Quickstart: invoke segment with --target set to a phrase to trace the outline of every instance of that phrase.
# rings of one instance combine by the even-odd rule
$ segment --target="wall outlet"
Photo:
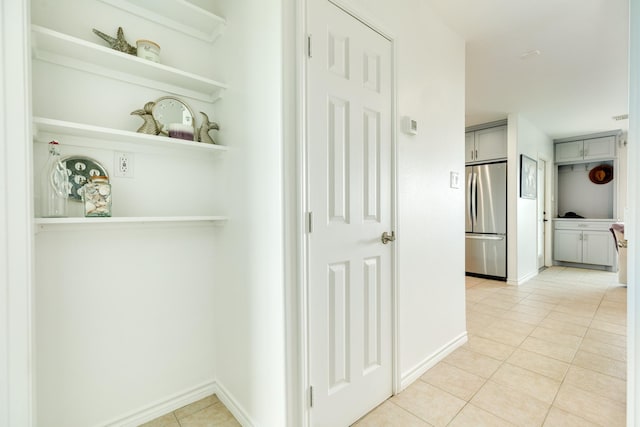
[[[114,155],[114,169],[115,171],[114,176],[119,177],[130,178],[134,178],[134,157],[133,153],[120,152],[116,152]]]

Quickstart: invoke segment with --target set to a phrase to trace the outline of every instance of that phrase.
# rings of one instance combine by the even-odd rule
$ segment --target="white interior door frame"
[[[295,151],[295,155],[285,155],[285,165],[289,161],[285,174],[289,177],[295,177],[295,193],[295,200],[285,200],[286,209],[295,220],[287,225],[290,238],[285,239],[285,249],[288,254],[288,274],[286,314],[287,338],[287,353],[289,360],[287,364],[287,415],[288,425],[306,427],[310,425],[309,376],[308,296],[309,292],[308,259],[308,247],[306,227],[306,214],[309,202],[307,155],[306,88],[307,25],[306,20],[307,0],[286,0],[294,10],[285,17],[285,28],[295,35],[293,43],[285,41],[285,76],[289,65],[291,75],[295,75],[294,84],[284,84],[291,90],[288,99],[295,99],[295,111],[290,111],[296,120],[287,120],[285,115],[285,128],[295,137],[295,144],[284,144]],[[391,78],[392,103],[391,108],[391,180],[392,228],[399,235],[399,226],[397,222],[397,136],[398,129],[397,102],[397,42],[393,35],[364,12],[356,8],[346,0],[327,0],[378,32],[390,41],[392,53]],[[398,349],[398,271],[396,263],[399,242],[395,242],[392,251],[392,326],[392,381],[394,394],[400,390],[400,379]],[[289,55],[286,48],[295,48],[295,54]]]
[[[305,0],[283,0],[283,107],[283,136],[284,140],[283,163],[284,240],[285,262],[284,270],[285,286],[285,306],[286,408],[287,425],[296,426],[306,426],[308,417],[306,413],[308,378],[305,362],[307,359],[305,326],[303,322],[307,315],[306,305],[305,231],[304,207],[305,209],[305,150],[304,137],[306,133],[305,114],[305,42]]]
[[[0,43],[3,47],[0,51],[0,102],[11,107],[0,110],[0,137],[3,147],[0,154],[0,184],[0,252],[0,343],[0,427],[17,426],[29,427],[35,425],[34,366],[33,340],[34,332],[33,309],[33,260],[32,157],[30,61],[31,57],[29,43],[30,25],[29,2],[25,0],[4,2],[0,10]]]
[[[546,163],[545,176],[546,174],[545,191],[545,209],[547,213],[548,222],[546,223],[545,244],[545,266],[549,267],[553,265],[552,255],[553,241],[553,230],[551,218],[554,216],[553,210],[554,168],[554,160],[543,157],[542,158]]]
[[[551,197],[553,185],[552,181],[554,164],[553,161],[543,156],[538,155],[538,160],[545,161],[544,169],[545,177],[544,184],[544,188],[538,188],[538,197],[543,197],[544,207],[544,211],[546,214],[547,222],[543,223],[544,229],[544,255],[543,266],[552,266],[552,253],[551,255],[552,242],[551,219],[553,215],[552,212],[552,197]]]
[[[639,247],[640,237],[640,186],[638,182],[640,175],[640,149],[638,145],[640,141],[640,97],[638,93],[640,86],[640,79],[638,75],[640,68],[640,3],[636,1],[630,1],[630,36],[629,57],[630,63],[629,76],[630,80],[629,97],[628,170],[627,209],[625,217],[625,237],[629,243],[628,256],[627,337],[627,360],[632,361],[628,364],[627,379],[627,425],[636,426],[640,421],[640,365],[638,361],[640,354],[640,318],[637,314],[640,309],[640,293],[637,289],[640,285],[640,251]]]

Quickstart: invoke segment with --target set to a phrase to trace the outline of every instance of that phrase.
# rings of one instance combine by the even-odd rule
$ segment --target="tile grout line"
[[[557,408],[574,416],[588,422],[594,422],[587,419],[578,414],[567,411],[555,405],[561,387],[565,384],[568,373],[571,368],[575,366],[617,379],[617,377],[603,373],[593,369],[583,368],[578,365],[574,365],[575,358],[580,350],[590,354],[593,354],[613,360],[616,360],[611,358],[582,350],[582,346],[584,341],[595,320],[597,313],[606,297],[607,292],[612,288],[612,285],[608,285],[606,289],[602,293],[596,308],[590,318],[589,324],[586,327],[585,334],[580,337],[580,342],[569,365],[568,369],[563,376],[560,386],[556,392],[552,403],[545,417],[545,422],[549,415],[552,408]],[[599,395],[596,393],[590,392],[601,398],[606,399],[616,403],[618,402]],[[566,383],[568,385],[576,387],[572,384]],[[583,391],[589,392],[587,389]],[[586,317],[584,316],[576,316],[579,317]]]
[[[499,320],[519,306],[527,306],[526,300],[537,301],[543,304],[548,304],[548,300],[553,297],[554,301],[543,316],[539,317],[535,315],[523,322],[516,319],[509,319],[527,325],[530,330],[521,335],[516,346],[497,340],[493,337],[488,338],[469,333],[470,338],[476,336],[486,341],[490,347],[491,343],[502,345],[513,349],[503,360],[468,347],[468,344],[460,347],[471,353],[496,361],[495,369],[486,377],[478,375],[476,373],[448,362],[446,357],[440,362],[479,378],[483,381],[475,392],[471,393],[469,399],[462,399],[439,386],[431,383],[427,380],[419,379],[442,392],[457,398],[465,403],[460,408],[445,425],[450,425],[469,405],[473,405],[472,401],[477,395],[489,382],[502,385],[502,383],[494,380],[498,371],[508,364],[533,374],[552,380],[558,387],[555,391],[550,403],[539,401],[546,406],[546,412],[539,411],[539,415],[543,415],[542,424],[548,421],[552,408],[582,420],[589,421],[581,416],[555,406],[562,385],[573,385],[567,381],[567,376],[572,367],[580,367],[573,364],[579,351],[584,351],[607,359],[616,360],[603,355],[582,350],[585,341],[589,332],[597,330],[601,332],[609,333],[608,330],[602,330],[592,327],[597,315],[607,298],[607,293],[611,290],[613,281],[605,283],[594,283],[593,286],[581,287],[581,279],[568,279],[564,277],[557,277],[564,271],[570,272],[570,268],[563,268],[555,272],[555,275],[549,278],[541,278],[541,292],[535,292],[535,288],[527,285],[526,296],[509,294],[501,292],[504,288],[493,289],[490,284],[478,288],[479,293],[471,299],[466,298],[466,308],[467,326],[467,330],[472,329],[480,331],[493,325],[502,330]],[[544,329],[559,336],[561,341],[557,342],[548,339],[551,335],[542,338],[534,337],[551,345],[563,345],[562,335],[574,337],[570,340],[577,343],[571,349],[575,349],[569,362],[543,353],[531,352],[535,354],[563,364],[567,367],[562,374],[559,380],[532,370],[511,364],[509,360],[517,350],[528,351],[522,348],[523,342],[532,337],[535,331]],[[571,317],[569,321],[553,319],[555,324],[560,324],[558,328],[542,326],[542,323],[550,319],[553,313],[580,318],[585,318],[589,322],[573,323]],[[416,417],[431,426],[431,423],[409,410],[393,402],[395,408],[401,408],[404,412]],[[593,306],[595,298],[598,302],[589,316],[582,315],[585,307]],[[483,283],[483,281],[478,281],[472,286],[466,285],[464,291],[468,294],[472,293],[474,288]],[[501,306],[486,304],[492,298],[498,298],[509,295],[497,304]],[[512,423],[499,415],[482,408],[481,410],[505,422]],[[585,289],[579,295],[578,301],[573,301],[574,291],[579,288]],[[620,379],[611,375],[587,368],[582,368],[607,377]],[[479,318],[478,322],[470,328],[475,322],[469,320],[471,313],[476,313]],[[571,323],[575,328],[562,329],[563,322]],[[478,304],[483,304],[479,308],[487,307],[485,311],[473,310]],[[515,342],[508,334],[503,337],[497,336],[508,341]],[[521,392],[538,401],[537,397],[526,391]],[[569,286],[562,286],[561,280],[570,281]],[[509,309],[502,308],[517,299]],[[584,332],[579,335],[574,334],[576,330],[581,331],[584,327]],[[604,345],[608,345],[606,341],[594,340]],[[496,352],[487,351],[492,354],[504,354],[498,350]],[[572,301],[581,305],[575,307],[571,306]],[[484,319],[491,319],[486,325]],[[474,368],[472,363],[468,368]],[[536,303],[530,307],[535,308]],[[586,392],[588,390],[578,387]],[[486,311],[494,311],[488,314]],[[496,316],[496,312],[502,312]],[[518,328],[517,323],[513,326]],[[614,321],[613,326],[617,325]],[[613,335],[622,335],[613,333]],[[571,311],[572,307],[575,311]]]
[[[525,340],[530,337],[533,332],[538,327],[540,326],[538,325],[548,317],[549,313],[542,319],[542,320],[537,323],[533,329],[520,343],[511,354],[509,357],[504,360],[487,381],[489,381],[501,367],[508,363],[508,360],[513,354],[516,350],[521,349],[521,347]],[[548,416],[549,413],[552,407],[552,404],[549,404],[542,422],[540,426],[544,425],[544,422]],[[520,368],[539,375],[541,374],[529,370],[525,368]],[[537,399],[535,397],[531,396],[533,399]],[[545,404],[547,403],[545,402],[541,402]],[[508,388],[509,386],[504,385]],[[513,365],[511,366],[515,366],[517,365]],[[554,399],[555,401],[555,397],[554,395]],[[528,396],[528,393],[524,393],[527,394]]]
[[[514,352],[519,349],[523,342],[528,338],[538,325],[539,323],[535,325],[533,330],[527,334],[517,346],[513,346],[499,342],[499,341],[488,338],[484,338],[484,339],[512,347],[514,347],[514,351],[512,351],[510,355],[503,360],[496,359],[492,357],[485,354],[479,353],[471,349],[467,349],[470,351],[477,354],[488,357],[501,363],[497,367],[492,373],[489,377],[485,378],[483,384],[473,394],[467,401],[461,410],[454,416],[450,422],[452,422],[457,416],[472,400],[480,391],[495,375],[507,362]],[[499,415],[482,408],[479,408],[496,417],[505,421],[511,423],[511,421],[505,419]],[[548,412],[550,411],[551,406],[550,404],[544,419],[548,416]],[[487,326],[491,326],[496,323],[501,319],[497,319],[496,321]],[[520,368],[530,372],[534,372],[524,368]],[[461,368],[458,368],[470,373],[472,373],[465,370]],[[531,396],[530,397],[537,400],[535,397]],[[502,385],[501,383],[497,382],[495,383]],[[524,321],[519,323],[525,323]],[[545,404],[547,402],[541,402]],[[510,387],[505,385],[503,386]]]
[[[574,365],[573,363],[577,354],[581,347],[585,337],[589,330],[593,321],[593,317],[595,317],[596,310],[592,318],[588,325],[584,335],[580,339],[580,343],[571,361],[567,370],[564,375],[556,392],[550,408],[545,417],[545,422],[549,415],[551,408],[555,407],[588,422],[592,422],[579,415],[565,410],[555,405],[558,396],[561,388],[564,385],[569,371]],[[604,293],[601,299],[604,298]],[[601,302],[597,305],[599,307]],[[572,384],[567,383],[568,386]]]
[[[561,409],[555,405],[557,398],[562,387],[566,380],[567,375],[572,366],[576,356],[588,331],[597,311],[597,307],[587,327],[583,336],[579,337],[580,340],[576,350],[571,360],[568,364],[567,370],[564,373],[561,380],[557,390],[556,390],[552,401],[548,408],[544,418],[541,425],[544,426],[551,412],[552,408],[556,408]],[[601,302],[604,297],[604,292],[598,304],[598,308],[600,306]],[[543,321],[547,319],[550,313],[554,311],[553,308]],[[554,308],[561,304],[557,303]],[[580,417],[578,418],[585,419]],[[568,413],[570,412],[564,411]]]
[[[415,417],[431,426],[433,426],[433,424],[432,424],[420,416],[409,410],[401,406],[396,403],[390,398],[388,401],[398,408],[407,413]]]
[[[565,361],[557,359],[553,357],[535,352],[534,353],[568,364],[567,369],[562,376],[562,379],[558,382],[560,383],[554,395],[552,402],[549,404],[543,420],[541,425],[544,425],[550,413],[552,408],[557,407],[553,404],[555,403],[561,387],[565,383],[566,377],[569,371],[573,365],[573,361],[574,361],[577,354],[580,350],[583,342],[588,332],[605,297],[606,293],[610,286],[608,286],[606,290],[600,295],[599,301],[596,308],[593,313],[590,317],[589,323],[586,327],[584,335],[577,337],[579,338],[579,342],[577,347],[570,362]],[[562,313],[569,315],[576,315],[572,313],[567,313],[555,310],[563,303],[558,302],[553,305],[553,307],[540,321],[535,324],[531,332],[525,336],[515,349],[514,352],[519,349],[525,350],[520,348],[527,338],[531,337],[533,332],[538,328],[543,327],[539,325],[545,320],[548,319],[550,314],[555,311],[555,312]],[[472,396],[458,413],[468,405],[475,396],[486,384],[490,380],[495,376],[496,372],[503,367],[505,363],[507,363],[510,356],[500,362],[500,364],[494,372],[487,378],[483,384]],[[511,309],[507,310],[507,312],[513,311],[513,308],[520,304],[523,301],[529,297],[527,296],[514,305]],[[525,368],[520,368],[539,375],[541,374],[530,370]],[[486,339],[500,344],[500,341],[493,340],[489,338],[484,338]],[[540,339],[546,341],[551,344],[558,344],[551,341]],[[494,321],[487,326],[491,326],[498,321]],[[477,353],[479,354],[489,357],[492,357],[481,353]],[[468,349],[468,350],[476,353],[473,349]],[[558,331],[554,331],[558,333],[563,333]],[[578,317],[586,317],[584,316],[575,316]],[[547,404],[545,401],[541,403]],[[549,378],[545,375],[542,376]],[[526,323],[525,321],[520,323]],[[529,296],[533,294],[532,292]],[[580,417],[578,418],[585,419]],[[496,414],[492,414],[496,416]],[[452,420],[456,418],[454,417]]]

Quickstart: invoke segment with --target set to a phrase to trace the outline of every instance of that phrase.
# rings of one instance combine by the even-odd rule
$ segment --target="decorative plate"
[[[82,192],[84,184],[88,181],[89,177],[94,176],[109,176],[106,170],[101,164],[95,160],[87,157],[79,156],[69,156],[62,159],[63,164],[65,164],[69,178],[69,182],[71,187],[69,198],[71,200],[82,201]]]

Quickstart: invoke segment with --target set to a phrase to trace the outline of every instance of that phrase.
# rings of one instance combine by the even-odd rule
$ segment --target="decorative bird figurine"
[[[147,102],[143,109],[139,109],[134,111],[129,114],[134,115],[139,115],[144,121],[143,125],[137,130],[138,133],[142,133],[147,134],[156,135],[160,134],[162,126],[157,121],[153,116],[152,112],[155,102]]]
[[[107,42],[112,49],[133,55],[137,55],[137,48],[131,45],[126,41],[122,27],[118,27],[117,33],[117,37],[115,38],[101,32],[94,28],[93,31],[94,33]]]
[[[210,136],[208,133],[211,130],[218,130],[220,129],[218,124],[210,121],[208,117],[204,112],[200,112],[203,117],[203,121],[200,127],[197,132],[197,140],[203,143],[216,144],[214,140]]]

